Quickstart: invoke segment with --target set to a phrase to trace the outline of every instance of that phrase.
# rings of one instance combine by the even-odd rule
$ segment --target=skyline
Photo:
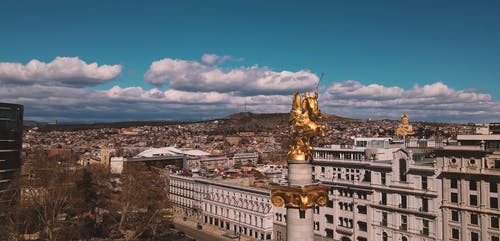
[[[137,120],[197,120],[220,117],[239,111],[266,112],[288,112],[293,92],[312,90],[322,72],[327,74],[320,84],[320,107],[323,112],[351,118],[398,119],[403,112],[409,113],[411,120],[472,122],[492,122],[500,120],[500,58],[500,30],[499,1],[488,1],[477,4],[462,2],[420,2],[416,4],[387,1],[383,3],[363,2],[359,4],[348,2],[301,4],[294,2],[257,2],[252,5],[227,1],[171,3],[150,1],[145,4],[130,1],[110,2],[85,1],[70,4],[63,1],[35,2],[3,2],[0,20],[4,35],[0,40],[0,101],[24,104],[26,120],[47,121],[114,121]]]

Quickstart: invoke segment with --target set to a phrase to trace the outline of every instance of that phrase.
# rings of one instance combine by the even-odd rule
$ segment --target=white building
[[[195,216],[199,222],[219,227],[222,232],[229,233],[235,235],[240,234],[263,240],[271,240],[273,237],[273,207],[270,201],[270,193],[269,189],[252,187],[235,183],[229,183],[201,178],[188,177],[174,174],[171,174],[169,180],[169,190],[171,202],[176,208],[181,209],[183,214],[187,216]]]
[[[317,240],[340,240],[344,241],[353,240],[359,241],[374,240],[399,240],[403,241],[418,240],[442,240],[441,214],[438,210],[440,206],[440,183],[433,160],[421,157],[420,153],[398,146],[391,145],[389,138],[363,138],[355,141],[355,146],[348,146],[332,145],[327,148],[315,148],[313,155],[313,171],[314,179],[330,186],[329,201],[325,207],[315,207],[314,228]],[[285,240],[285,209],[276,208],[275,223],[275,235],[278,239]]]
[[[252,152],[254,153],[235,153],[233,157],[233,161],[234,165],[249,165],[256,166],[258,161],[258,159],[259,157],[257,152]]]
[[[462,145],[454,146],[448,146],[436,152],[437,156],[436,159],[443,180],[442,184],[443,194],[442,200],[443,226],[445,229],[443,235],[443,240],[500,241],[500,227],[499,223],[500,213],[499,207],[500,159],[500,154],[498,146],[500,142],[500,135],[465,135],[458,138]],[[468,143],[475,144],[474,146],[463,145]]]
[[[331,187],[329,191],[329,201],[325,207],[314,207],[314,224],[315,240],[358,241],[376,240],[391,241],[471,240],[500,241],[500,194],[500,139],[498,135],[480,136],[460,135],[456,146],[441,146],[441,141],[432,140],[428,143],[416,142],[399,142],[386,138],[365,138],[355,139],[354,146],[340,145],[332,145],[325,148],[315,148],[313,155],[313,179]],[[270,190],[226,183],[206,179],[171,175],[171,201],[183,209],[186,215],[198,215],[199,221],[216,226],[225,232],[238,233],[249,236],[282,241],[286,240],[286,209],[272,206],[270,202]]]

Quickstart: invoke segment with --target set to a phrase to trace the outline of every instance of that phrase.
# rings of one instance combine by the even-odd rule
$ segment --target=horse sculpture
[[[290,111],[291,133],[291,137],[293,142],[290,146],[290,149],[288,153],[289,157],[293,160],[298,160],[311,161],[312,159],[311,153],[312,149],[312,141],[314,137],[320,136],[324,136],[325,126],[317,122],[321,117],[321,112],[318,106],[318,93],[316,89],[314,96],[307,92],[305,92],[303,100],[300,93],[296,92],[293,99],[292,110]]]

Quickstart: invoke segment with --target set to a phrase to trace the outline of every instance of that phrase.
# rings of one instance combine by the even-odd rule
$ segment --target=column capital
[[[271,200],[274,206],[279,207],[285,206],[287,208],[297,208],[303,211],[316,205],[321,206],[326,206],[328,199],[327,190],[330,188],[327,186],[315,184],[316,185],[300,186],[279,186],[275,185],[268,187],[272,192]]]

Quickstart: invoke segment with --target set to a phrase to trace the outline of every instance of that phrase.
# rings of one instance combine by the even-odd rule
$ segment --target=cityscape
[[[230,241],[500,241],[500,91],[500,44],[500,3],[496,1],[472,2],[335,2],[261,1],[249,2],[219,1],[71,2],[54,0],[46,1],[5,2],[0,9],[0,26],[4,33],[0,41],[0,240],[13,241]]]

